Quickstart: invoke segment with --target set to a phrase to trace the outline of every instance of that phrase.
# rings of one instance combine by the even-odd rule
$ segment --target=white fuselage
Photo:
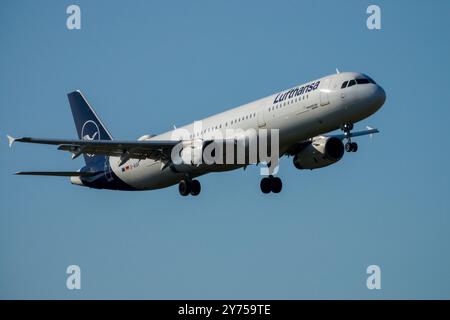
[[[348,72],[330,75],[255,101],[206,118],[198,122],[187,125],[181,128],[188,131],[191,139],[212,139],[220,133],[225,136],[227,129],[279,129],[279,137],[280,157],[292,144],[338,129],[342,123],[355,123],[366,118],[378,110],[385,101],[385,93],[379,85],[372,83],[354,86],[341,89],[342,83],[363,75],[359,73]],[[119,157],[110,157],[110,166],[113,171],[122,181],[135,188],[145,190],[162,188],[176,184],[187,175],[163,167],[162,162],[150,159],[140,160],[132,159],[119,167]],[[209,172],[222,171],[238,168],[243,165],[216,167],[202,166],[190,173],[190,177],[200,176]],[[175,130],[151,137],[143,137],[143,139],[160,140],[179,140]],[[297,95],[292,89],[313,85],[319,82],[316,89]]]

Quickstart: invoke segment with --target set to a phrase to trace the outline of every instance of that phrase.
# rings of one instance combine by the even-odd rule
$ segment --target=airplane
[[[195,122],[180,128],[190,133],[188,137],[176,137],[176,129],[157,135],[144,135],[137,140],[115,140],[81,92],[77,90],[68,94],[68,98],[79,139],[44,139],[27,137],[19,138],[8,136],[10,148],[15,142],[55,145],[60,150],[71,152],[73,160],[83,154],[86,165],[77,171],[49,172],[15,172],[19,175],[34,175],[70,177],[70,182],[75,185],[99,189],[124,190],[128,191],[161,189],[178,184],[179,193],[183,196],[200,194],[201,184],[196,178],[211,172],[223,172],[247,167],[252,164],[264,164],[259,157],[255,163],[250,163],[246,157],[244,163],[209,164],[186,161],[174,163],[172,152],[176,146],[182,145],[182,152],[199,145],[201,149],[214,140],[214,136],[231,129],[254,130],[278,130],[279,157],[293,156],[293,165],[298,169],[316,169],[328,166],[341,160],[345,152],[357,152],[358,146],[351,138],[378,133],[378,129],[367,127],[367,130],[353,132],[353,125],[378,111],[385,102],[386,94],[383,88],[367,75],[356,72],[338,72],[294,87],[255,101],[203,119],[199,129]],[[263,194],[278,193],[282,190],[282,180],[272,172],[261,179],[260,187]],[[342,129],[342,134],[329,134],[336,129]]]

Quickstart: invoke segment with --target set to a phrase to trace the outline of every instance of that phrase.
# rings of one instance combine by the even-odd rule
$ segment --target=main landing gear
[[[179,182],[179,192],[182,196],[186,196],[190,194],[193,196],[197,196],[201,191],[201,185],[199,181],[197,180],[184,179]]]
[[[267,194],[271,192],[275,193],[279,193],[282,189],[282,182],[280,178],[271,176],[267,177],[266,177],[261,180],[260,185],[261,191],[265,194]]]
[[[353,128],[353,124],[349,123],[344,123],[346,124],[341,125],[341,130],[344,131],[345,136],[347,141],[345,144],[345,148],[346,152],[355,152],[358,150],[358,146],[357,143],[353,142],[351,142],[351,131]]]

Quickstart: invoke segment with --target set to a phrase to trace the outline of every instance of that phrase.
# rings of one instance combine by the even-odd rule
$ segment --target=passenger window
[[[356,81],[355,80],[351,80],[350,82],[349,80],[348,87],[350,87],[356,84]]]
[[[343,83],[341,87],[341,89],[343,89],[347,87],[348,81],[347,81],[343,82]]]

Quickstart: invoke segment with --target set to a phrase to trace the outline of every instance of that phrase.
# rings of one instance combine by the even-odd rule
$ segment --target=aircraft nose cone
[[[374,93],[374,98],[373,98],[376,104],[380,107],[383,105],[386,99],[386,94],[384,90],[381,86],[377,85],[377,88]]]

